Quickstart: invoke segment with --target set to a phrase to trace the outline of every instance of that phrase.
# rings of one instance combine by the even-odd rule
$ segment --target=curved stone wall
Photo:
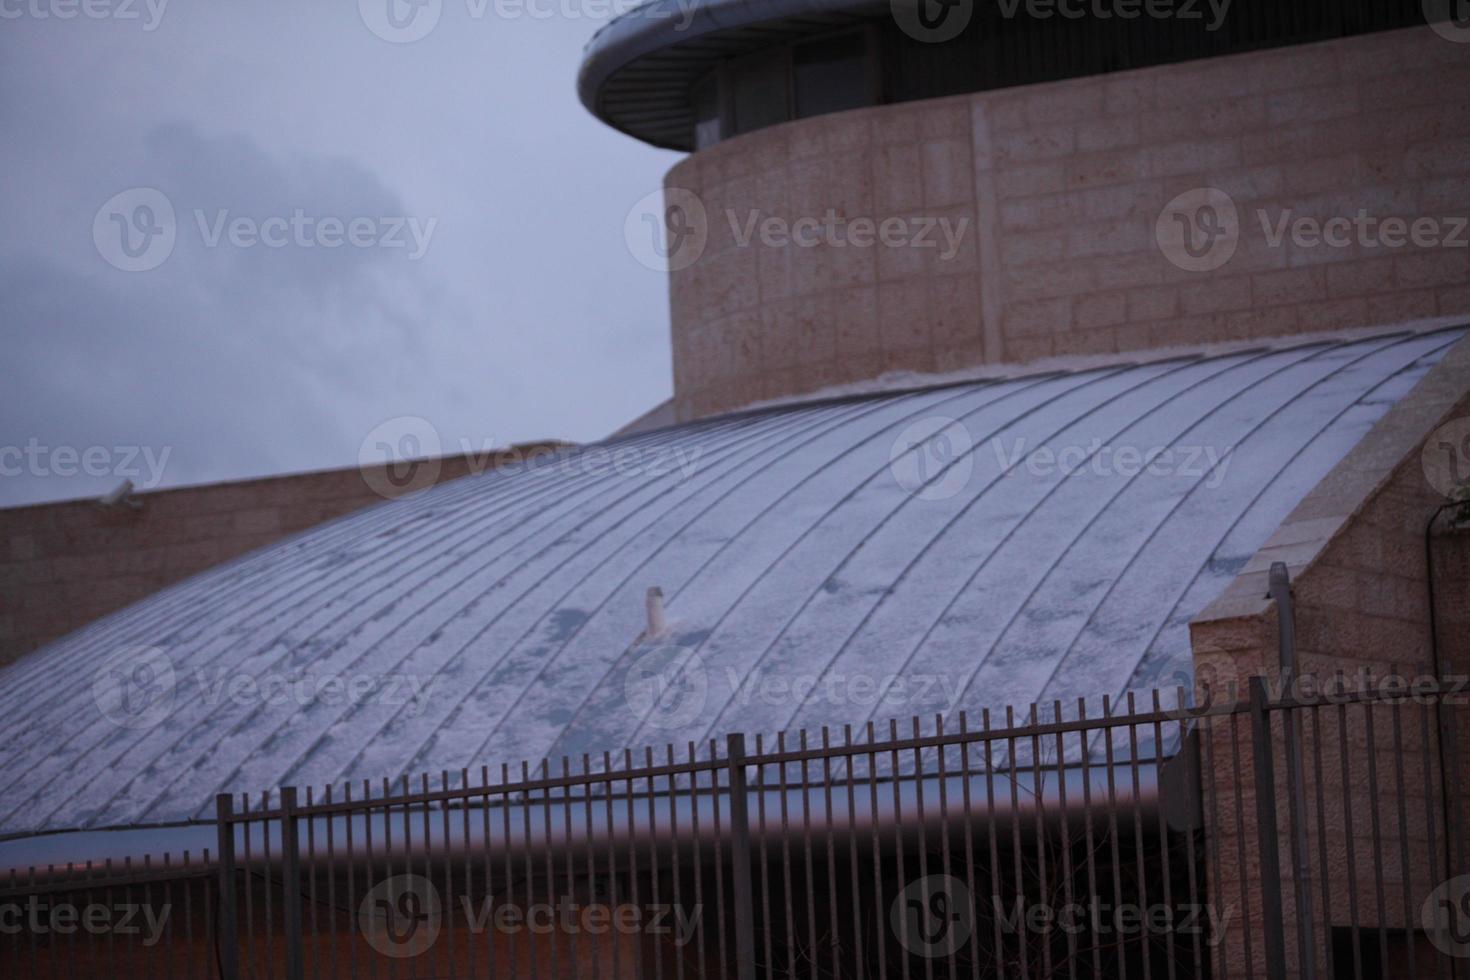
[[[670,170],[666,200],[703,213],[707,234],[672,256],[671,311],[677,413],[690,418],[899,371],[931,372],[1070,354],[1096,354],[1385,324],[1470,311],[1470,233],[1456,225],[1470,213],[1470,131],[1458,93],[1470,83],[1470,44],[1454,44],[1425,27],[1286,49],[925,102],[869,108],[771,127],[695,153]]]

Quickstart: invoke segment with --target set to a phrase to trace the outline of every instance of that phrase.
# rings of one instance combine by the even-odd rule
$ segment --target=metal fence
[[[535,977],[775,978],[1212,977],[1465,976],[1470,948],[1470,892],[1453,684],[1367,678],[1350,685],[1251,681],[1248,695],[1183,707],[1183,693],[1033,707],[1023,715],[927,720],[601,755],[310,790],[219,798],[214,853],[93,868],[46,868],[11,877],[0,897],[0,974],[22,977]]]

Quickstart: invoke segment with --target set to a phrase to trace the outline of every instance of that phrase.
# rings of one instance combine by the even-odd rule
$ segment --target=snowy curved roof
[[[215,793],[386,776],[708,738],[733,730],[760,732],[1046,701],[1190,682],[1188,620],[1219,593],[1292,508],[1462,333],[1442,331],[989,381],[729,416],[628,437],[531,466],[466,478],[326,524],[168,589],[37,652],[0,674],[0,833],[186,820],[209,812]],[[646,590],[662,588],[669,628],[647,638]],[[1143,467],[1137,457],[1161,446],[1173,450]],[[650,678],[674,678],[655,703]]]

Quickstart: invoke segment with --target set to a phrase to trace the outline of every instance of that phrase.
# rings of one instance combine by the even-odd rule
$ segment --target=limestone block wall
[[[1453,225],[1470,213],[1470,134],[1459,93],[1470,83],[1470,45],[1451,43],[1426,27],[967,96],[870,108],[780,125],[723,142],[686,158],[666,175],[666,192],[687,191],[702,205],[708,234],[670,264],[676,412],[690,418],[896,371],[930,372],[1080,353],[1096,354],[1384,324],[1470,311],[1470,250]],[[1331,244],[1292,234],[1273,244],[1281,219],[1355,219],[1362,210],[1371,221],[1434,219],[1438,233],[1394,245],[1401,235],[1351,231]],[[1196,222],[1194,247],[1216,244],[1203,263],[1232,254],[1217,268],[1196,272],[1171,262],[1156,232],[1167,205],[1205,187],[1217,192],[1209,198],[1187,197],[1173,208]],[[760,234],[760,222],[772,218],[788,233],[805,218],[804,245]],[[1234,208],[1234,238],[1210,230],[1230,230],[1224,201]],[[939,230],[962,232],[951,249]],[[872,245],[886,220],[893,235]]]

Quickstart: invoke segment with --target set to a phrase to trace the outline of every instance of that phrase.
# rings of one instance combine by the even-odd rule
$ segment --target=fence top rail
[[[853,741],[853,728],[844,725],[842,743],[831,743],[827,726],[821,729],[822,742],[803,748],[745,753],[738,763],[748,767],[781,766],[865,756],[887,756],[976,744],[1019,743],[1060,735],[1191,723],[1203,718],[1248,713],[1249,701],[1216,702],[1205,689],[1201,704],[1185,704],[1182,687],[1176,691],[1180,707],[1136,711],[1134,696],[1116,700],[1104,696],[1104,714],[1087,715],[1086,700],[1078,698],[1079,718],[1038,721],[1038,705],[1031,705],[1020,724],[1011,721],[1016,713],[1008,709],[1006,726],[992,727],[990,710],[983,711],[981,728],[968,728],[966,714],[960,713],[960,730],[944,732],[942,716],[938,716],[936,733],[877,739],[885,729],[870,723],[863,728],[870,733],[869,741]],[[408,774],[380,782],[389,790],[381,795],[315,801],[290,807],[278,806],[234,807],[222,818],[229,823],[256,823],[293,817],[303,818],[398,807],[414,807],[616,783],[660,780],[729,770],[731,759],[718,753],[719,741],[711,740],[709,758],[614,769],[563,771],[562,775],[549,775],[550,759],[534,768],[546,775],[489,783],[489,766],[480,767],[482,785],[430,790],[428,773],[420,774],[421,791],[411,791]],[[1056,700],[1050,707],[1054,717],[1061,717],[1062,703]],[[629,761],[636,756],[630,749],[618,754]],[[603,753],[604,761],[617,760],[617,754]],[[391,792],[393,784],[404,786],[403,792]],[[914,716],[910,721],[916,730],[921,720]],[[1127,711],[1116,711],[1119,703],[1127,703]],[[469,769],[456,770],[467,780]]]
[[[94,866],[90,863],[32,868],[32,877],[26,880],[16,876],[14,881],[5,881],[0,889],[0,901],[23,897],[82,892],[207,878],[213,880],[218,872],[205,853],[202,863],[154,864],[150,869],[119,873],[115,867]]]

